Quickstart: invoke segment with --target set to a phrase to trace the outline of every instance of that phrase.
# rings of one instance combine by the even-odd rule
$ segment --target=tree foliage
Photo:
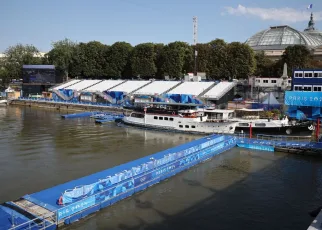
[[[276,67],[274,62],[265,55],[264,51],[262,51],[255,54],[256,65],[256,69],[254,73],[255,76],[266,77],[270,77],[275,76],[276,73],[274,71],[275,67]]]
[[[105,57],[108,61],[107,60],[107,65],[105,69],[106,76],[114,78],[119,78],[124,77],[122,78],[130,77],[132,74],[130,61],[131,57],[131,53],[133,48],[129,43],[123,42],[117,42],[110,46],[107,52]]]
[[[164,54],[165,58],[164,62],[163,67],[164,72],[171,77],[176,78],[180,78],[186,73],[192,70],[193,69],[191,66],[193,59],[191,46],[184,42],[180,42],[176,42],[170,43],[164,47]]]
[[[142,77],[154,77],[157,71],[156,64],[156,58],[155,47],[153,43],[143,43],[134,47],[133,50],[131,58],[131,65],[133,73],[133,75],[139,75]]]
[[[8,47],[4,53],[5,57],[2,63],[2,68],[4,68],[6,73],[9,73],[9,77],[8,75],[7,78],[14,79],[14,78],[19,79],[21,78],[22,72],[22,67],[23,65],[34,64],[41,64],[41,60],[39,51],[35,46],[31,45],[27,45],[17,44],[17,45]]]
[[[227,44],[224,40],[220,39],[216,39],[208,43],[209,45],[209,59],[207,65],[206,73],[209,78],[214,79],[219,79],[224,78],[228,75],[227,66],[228,57],[227,54]]]
[[[228,43],[227,50],[227,69],[229,74],[229,78],[232,79],[246,78],[254,73],[256,66],[256,62],[254,53],[252,49],[246,44],[245,44],[238,42],[233,42],[229,44]]]
[[[312,59],[312,57],[309,49],[302,45],[293,45],[295,46],[290,46],[286,48],[283,54],[282,58],[283,62],[286,62],[288,66],[289,71],[292,71],[292,69],[296,69],[309,67],[310,62]]]
[[[55,65],[57,69],[58,69],[64,72],[66,78],[68,79],[69,73],[72,67],[73,59],[73,57],[77,43],[70,40],[66,38],[66,39],[55,42],[52,43],[52,49],[48,54],[48,58],[49,62]]]

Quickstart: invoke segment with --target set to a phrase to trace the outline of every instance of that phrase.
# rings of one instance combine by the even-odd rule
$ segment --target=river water
[[[322,205],[322,159],[317,158],[259,151],[251,151],[235,148],[154,186],[142,192],[62,229],[206,229],[287,229],[298,230],[307,229],[313,219],[307,213]],[[106,125],[97,125],[89,118],[62,120],[58,111],[23,107],[0,108],[0,203],[75,179],[141,157],[196,139],[199,136],[141,130],[136,128],[120,127],[113,123]]]

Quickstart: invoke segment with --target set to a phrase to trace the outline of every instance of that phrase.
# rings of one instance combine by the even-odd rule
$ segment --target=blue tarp
[[[179,103],[187,103],[198,104],[202,104],[202,102],[195,98],[195,96],[187,94],[165,94],[166,98],[172,99],[174,102]]]
[[[298,120],[303,120],[307,118],[306,116],[302,111],[298,110],[291,110],[290,112],[290,109],[287,113],[288,116],[292,118],[294,118]]]
[[[105,91],[106,94],[110,96],[113,100],[112,103],[117,103],[118,101],[122,101],[125,95],[124,96],[124,92],[114,91]]]

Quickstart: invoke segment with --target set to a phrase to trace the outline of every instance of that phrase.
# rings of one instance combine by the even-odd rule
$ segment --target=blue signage
[[[252,149],[264,151],[269,151],[274,152],[274,148],[273,146],[257,145],[250,144],[238,143],[237,146],[239,147]]]
[[[93,195],[92,197],[86,198],[80,201],[74,203],[58,210],[57,213],[57,217],[58,221],[65,218],[70,216],[80,211],[88,208],[94,205],[95,205],[95,198]]]
[[[286,91],[285,94],[285,103],[286,105],[295,106],[307,106],[318,107],[322,107],[322,93],[320,92],[310,92],[290,91]]]

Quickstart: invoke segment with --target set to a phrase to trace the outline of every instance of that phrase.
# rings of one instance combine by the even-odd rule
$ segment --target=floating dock
[[[69,224],[87,216],[90,214],[132,195],[193,166],[236,146],[236,137],[232,136],[216,135],[211,135],[164,151],[141,158],[94,174],[75,180],[32,194],[24,196],[17,200],[0,205],[0,229],[54,229],[60,225]]]

